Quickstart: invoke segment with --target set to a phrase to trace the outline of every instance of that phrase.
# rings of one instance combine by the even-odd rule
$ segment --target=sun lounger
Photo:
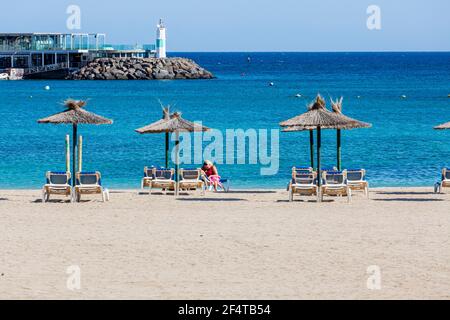
[[[293,178],[295,178],[295,175],[298,174],[308,174],[313,172],[314,170],[313,168],[309,167],[294,167],[292,173],[293,171]]]
[[[149,186],[149,193],[151,196],[153,189],[159,189],[167,191],[174,191],[176,187],[176,182],[174,179],[175,173],[174,169],[161,169],[153,168],[152,179]]]
[[[450,188],[450,168],[444,168],[442,171],[441,181],[435,184],[435,193],[441,193],[443,192],[443,188]]]
[[[141,182],[141,189],[143,189],[147,187],[149,187],[151,179],[152,181],[153,179],[153,173],[155,168],[160,170],[164,170],[167,168],[162,167],[158,167],[152,166],[150,167],[145,167],[144,170],[144,176]]]
[[[145,167],[144,170],[144,176],[141,182],[141,189],[147,188],[150,187],[150,184],[153,179],[153,171],[154,167]]]
[[[180,176],[179,189],[184,191],[201,190],[202,194],[206,193],[205,192],[206,186],[205,182],[201,179],[202,174],[200,169],[181,169],[180,172]]]
[[[369,197],[369,184],[366,180],[366,171],[363,169],[348,169],[347,172],[347,183],[352,191],[363,191],[366,197]]]
[[[219,185],[218,187],[223,190],[223,191],[227,193],[230,192],[231,184],[231,179],[229,178],[222,178],[220,181]]]
[[[75,197],[76,201],[79,202],[82,195],[101,194],[103,202],[109,201],[109,191],[102,186],[101,180],[101,176],[100,172],[80,172],[76,174]]]
[[[218,191],[222,191],[227,193],[230,192],[231,184],[231,179],[229,178],[221,178],[217,187],[218,189]],[[212,191],[213,191],[214,187],[212,183],[210,181],[208,177],[205,176],[207,175],[203,175],[203,177],[206,187],[207,190]]]
[[[71,172],[46,172],[46,183],[43,187],[42,194],[42,199],[43,203],[48,202],[51,195],[57,195],[69,197],[72,202],[72,188],[70,184],[71,180]]]
[[[341,197],[346,195],[348,202],[350,202],[352,193],[350,188],[347,182],[347,173],[344,169],[344,171],[327,171],[323,172],[323,180],[324,184],[322,185],[321,192],[322,201],[324,196],[336,196]]]
[[[289,182],[287,189],[289,191],[290,186],[293,180],[295,180],[298,175],[307,175],[312,173],[316,171],[313,168],[309,167],[293,167],[292,172],[292,178],[291,182]]]
[[[291,203],[294,199],[294,195],[309,196],[318,196],[317,175],[311,168],[311,172],[299,172],[297,168],[293,168],[292,176],[293,177],[288,187],[289,195],[289,200]]]

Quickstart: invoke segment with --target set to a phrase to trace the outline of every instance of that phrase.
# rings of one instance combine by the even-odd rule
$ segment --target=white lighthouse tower
[[[157,26],[156,48],[156,57],[159,58],[166,58],[166,29],[163,23],[163,19],[160,19],[159,23]]]

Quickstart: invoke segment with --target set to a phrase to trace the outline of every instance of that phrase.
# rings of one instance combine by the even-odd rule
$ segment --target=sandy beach
[[[450,299],[450,195],[435,195],[430,188],[387,188],[372,190],[370,201],[358,193],[348,205],[344,199],[328,198],[325,203],[299,202],[289,203],[286,191],[237,191],[227,194],[183,195],[176,199],[172,196],[141,194],[137,191],[112,191],[110,203],[102,203],[99,197],[90,197],[91,201],[74,204],[60,202],[40,203],[40,190],[0,191],[0,299],[292,299]],[[81,290],[70,291],[67,287],[67,267],[78,266],[81,272]],[[368,290],[368,266],[378,266],[381,271],[381,290]]]

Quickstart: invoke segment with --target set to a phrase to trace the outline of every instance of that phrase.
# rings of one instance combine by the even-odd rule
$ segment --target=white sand
[[[112,192],[110,203],[103,204],[97,199],[79,204],[61,203],[39,204],[40,191],[0,191],[0,299],[85,299],[89,298],[136,299],[380,299],[450,299],[450,195],[434,195],[429,188],[373,190],[370,201],[358,194],[350,205],[343,198],[321,204],[304,202],[288,203],[286,192],[237,192],[226,194],[193,195],[180,197],[139,195],[137,191]],[[367,268],[374,264],[381,268],[382,289],[378,291],[367,290]],[[81,267],[81,290],[73,292],[67,289],[67,268],[73,265]]]

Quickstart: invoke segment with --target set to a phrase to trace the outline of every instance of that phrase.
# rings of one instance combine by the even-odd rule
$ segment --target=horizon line
[[[450,53],[450,49],[448,50],[402,50],[375,50],[371,51],[357,50],[351,50],[347,51],[345,50],[327,51],[323,50],[317,51],[299,51],[289,50],[283,51],[279,50],[275,51],[229,51],[231,50],[225,51],[194,51],[190,50],[184,51],[179,50],[173,51],[168,51],[168,53]]]

